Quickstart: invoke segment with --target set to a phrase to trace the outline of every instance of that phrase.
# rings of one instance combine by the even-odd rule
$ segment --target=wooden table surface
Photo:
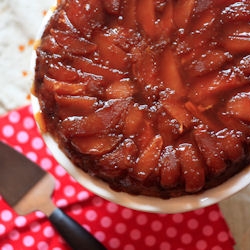
[[[26,98],[30,88],[31,83],[30,60],[32,49],[32,45],[30,41],[35,38],[35,34],[39,27],[45,11],[55,0],[32,1],[26,0],[0,0],[0,85],[0,114],[4,114],[10,110],[20,107],[26,104],[27,102]],[[231,197],[225,200],[219,204],[231,230],[232,234],[236,241],[235,250],[250,250],[250,185],[248,187]],[[26,15],[28,11],[31,15]]]

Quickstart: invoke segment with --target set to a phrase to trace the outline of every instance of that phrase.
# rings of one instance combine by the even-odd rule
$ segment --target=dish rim
[[[118,192],[110,188],[109,184],[96,177],[91,176],[73,164],[67,156],[63,152],[50,134],[42,132],[41,126],[35,115],[41,111],[38,99],[35,95],[31,93],[31,103],[35,120],[46,145],[56,160],[74,179],[86,189],[107,200],[128,208],[140,211],[155,213],[169,213],[169,214],[186,212],[206,207],[217,203],[235,194],[250,184],[250,164],[247,166],[237,174],[218,186],[207,190],[200,193],[187,195],[166,199],[155,197],[140,195],[135,195],[123,192]],[[38,32],[36,40],[40,40],[46,26],[56,7],[56,3],[53,7],[51,7],[43,19],[41,26]],[[32,53],[31,64],[31,70],[34,78],[35,71],[34,71],[36,63],[36,52],[34,48]],[[32,89],[34,84],[34,80],[33,78]]]

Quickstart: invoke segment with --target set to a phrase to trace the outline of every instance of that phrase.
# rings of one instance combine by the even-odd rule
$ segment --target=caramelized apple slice
[[[200,151],[204,158],[207,166],[207,168],[209,175],[213,176],[217,176],[223,172],[226,168],[226,165],[224,159],[224,152],[220,150],[220,149],[217,144],[216,138],[209,133],[205,128],[199,127],[198,128],[194,130],[194,135],[195,139]]]
[[[43,82],[44,86],[47,90],[52,91],[57,94],[60,95],[68,95],[73,96],[82,95],[86,94],[86,85],[83,83],[74,83],[74,84],[66,82],[60,81],[58,81],[47,76],[45,76]]]
[[[155,136],[155,133],[153,129],[153,124],[149,121],[144,119],[141,125],[137,130],[137,132],[135,135],[134,140],[136,144],[141,151],[146,150],[144,149],[148,146]]]
[[[196,54],[190,61],[186,61],[185,69],[192,77],[201,76],[213,71],[218,70],[220,70],[221,66],[222,66],[231,59],[232,59],[232,56],[228,53],[222,50],[218,50],[214,49],[212,50],[208,50],[204,52],[204,48],[202,48],[201,51],[197,51],[199,52],[194,54]]]
[[[66,66],[61,62],[57,62],[59,63],[50,63],[49,65],[48,72],[48,76],[55,79],[59,81],[70,82],[74,82],[78,80],[79,79],[79,75],[76,69],[71,67],[72,66]]]
[[[156,60],[156,56],[153,50],[148,46],[144,46],[142,43],[141,47],[135,47],[132,51],[135,62],[132,67],[132,72],[135,78],[142,89],[144,91],[147,86],[151,88],[156,85],[157,85],[157,74],[158,72]]]
[[[225,153],[226,157],[232,161],[237,162],[242,159],[245,155],[244,149],[243,146],[244,136],[242,132],[238,132],[234,130],[230,130],[226,128],[216,133],[217,142],[218,147]]]
[[[61,9],[59,12],[58,17],[57,28],[62,31],[75,32],[76,30],[73,24],[71,23],[65,10]]]
[[[168,188],[172,188],[178,185],[181,180],[181,168],[176,149],[173,148],[173,146],[167,146],[162,152],[159,162],[160,170],[160,180],[161,186]]]
[[[190,143],[183,143],[178,146],[178,152],[180,159],[182,177],[184,178],[185,186],[185,191],[189,193],[192,193],[200,191],[203,187],[205,182],[205,169],[204,164],[201,157],[200,156],[198,150]]]
[[[241,120],[250,122],[250,113],[247,109],[247,107],[250,107],[250,92],[242,92],[231,98],[227,104],[227,112],[232,115]]]
[[[148,36],[153,37],[155,34],[155,9],[154,0],[146,0],[148,1],[142,0],[137,0],[137,6],[136,10],[137,20],[138,22],[142,27],[145,32]]]
[[[51,78],[47,76],[45,76],[43,81],[44,87],[48,89],[46,90],[52,91],[59,95],[67,95],[71,96],[88,95],[95,94],[98,89],[100,90],[104,85],[105,87],[105,83],[102,78],[102,77],[95,76],[94,74],[86,74],[83,76],[79,77],[79,82],[69,83],[70,82],[59,81]]]
[[[72,0],[72,1],[67,2],[64,7],[67,14],[68,18],[75,28],[81,32],[83,36],[87,37],[92,34],[92,33],[95,28],[100,27],[103,23],[103,11],[102,4],[100,0],[84,0],[80,1],[76,0]]]
[[[127,115],[125,119],[123,130],[123,134],[127,137],[133,136],[137,134],[141,127],[143,123],[144,119],[144,115],[143,111],[138,108],[140,107],[134,106],[133,106],[129,108]]]
[[[225,49],[229,51],[231,53],[249,53],[250,51],[250,27],[249,23],[245,22],[245,23],[228,24],[228,26],[224,28],[224,36],[222,36],[222,43]]]
[[[106,81],[110,81],[119,80],[123,78],[124,78],[124,73],[120,71],[115,69],[111,69],[102,65],[98,64],[96,64],[91,60],[87,58],[83,57],[82,58],[78,57],[73,57],[73,56],[70,58],[74,59],[72,63],[72,66],[76,69],[78,69],[84,72],[92,74],[99,76],[104,77]]]
[[[161,98],[160,102],[162,106],[169,115],[173,118],[177,120],[180,125],[180,129],[179,133],[182,133],[185,128],[189,128],[192,124],[192,118],[193,118],[192,114],[188,111],[183,103],[174,96],[176,95],[168,95],[164,98]]]
[[[98,100],[96,97],[80,96],[64,96],[56,94],[55,97],[56,103],[57,101],[57,106],[60,119],[64,120],[68,117],[77,116],[83,116],[87,115],[91,113],[96,109],[98,104]]]
[[[243,121],[238,119],[238,118],[227,112],[228,113],[224,112],[222,113],[218,113],[218,117],[221,123],[223,123],[225,127],[233,131],[239,131],[243,134],[244,138],[250,138],[250,134],[249,125]]]
[[[106,11],[110,14],[114,15],[118,15],[120,13],[121,1],[122,0],[106,0],[102,2]]]
[[[49,35],[48,35],[42,39],[39,49],[43,51],[48,53],[52,53],[56,54],[61,53],[61,48],[53,36]]]
[[[105,169],[112,168],[117,168],[127,170],[135,164],[135,161],[138,153],[138,149],[133,140],[131,139],[125,139],[120,145],[111,152],[107,154],[103,155],[99,162],[104,167],[101,167]]]
[[[234,21],[232,22],[239,21],[249,21],[250,8],[250,4],[249,1],[235,1],[235,2],[228,6],[227,6],[222,10],[221,15],[224,22],[229,22]]]
[[[174,23],[180,28],[185,28],[190,20],[195,6],[195,0],[180,0],[176,2],[174,12]]]
[[[137,163],[134,167],[133,172],[134,177],[138,180],[142,181],[146,180],[153,171],[158,167],[158,163],[162,148],[163,144],[162,138],[160,135],[156,135],[151,141],[145,149],[146,150],[142,151],[137,161]]]
[[[92,136],[82,137],[76,136],[72,138],[72,145],[80,152],[84,154],[93,155],[101,155],[111,151],[119,142],[122,138],[116,135],[94,135]]]
[[[173,118],[169,115],[163,110],[158,116],[157,123],[157,128],[159,132],[162,136],[164,143],[164,145],[172,145],[174,141],[178,138],[183,131],[183,125],[180,124],[177,120]]]
[[[168,1],[166,4],[165,0],[162,4],[164,7],[164,11],[159,21],[158,19],[155,24],[156,34],[158,37],[163,36],[167,39],[170,33],[174,26],[173,17],[174,10],[173,5],[173,1]],[[167,6],[164,6],[165,4]]]
[[[175,91],[180,96],[184,96],[186,91],[184,86],[180,72],[180,68],[177,59],[171,49],[166,49],[163,54],[162,57],[160,67],[160,74],[161,78],[164,83],[165,87]]]
[[[89,41],[84,38],[79,38],[76,34],[58,30],[52,29],[50,31],[52,35],[55,39],[57,43],[70,53],[81,56],[81,55],[85,56],[84,55],[94,52],[97,48],[97,45]]]
[[[131,81],[127,79],[122,79],[124,80],[116,81],[114,82],[109,85],[106,90],[106,95],[107,99],[116,99],[123,98],[132,97],[132,96],[134,92],[134,88]]]
[[[80,136],[87,136],[97,134],[109,133],[113,129],[118,129],[119,126],[122,126],[121,120],[125,113],[131,100],[129,99],[119,99],[115,100],[107,101],[106,104],[95,112],[89,115],[84,117],[80,116],[80,117],[77,116],[69,117],[62,121],[61,125],[63,133],[70,137],[79,135]]]
[[[101,59],[101,63],[111,68],[117,69],[123,71],[127,70],[127,56],[125,51],[124,51],[113,43],[112,39],[110,39],[109,34],[97,34],[99,35],[95,36],[94,40],[98,47],[98,52]]]
[[[195,117],[197,118],[212,131],[218,131],[221,129],[222,125],[217,119],[217,117],[214,113],[212,116],[210,112],[209,114],[209,110],[213,108],[213,106],[209,106],[205,108],[198,106],[194,105],[191,101],[189,101],[185,103],[185,105],[186,109]]]
[[[133,29],[135,28],[137,23],[136,22],[136,6],[137,0],[131,0],[127,1],[123,1],[123,2],[121,10],[122,15],[123,19],[123,25],[124,27]]]
[[[248,56],[244,56],[242,59],[241,57],[239,63],[237,63],[237,67],[239,67],[240,71],[242,71],[243,72],[245,77],[248,78],[249,78],[250,74],[250,55],[246,55]]]
[[[234,68],[228,68],[230,69],[220,71],[219,73],[215,72],[212,72],[212,73],[197,79],[196,81],[190,90],[189,94],[188,95],[190,100],[192,100],[197,103],[201,104],[206,103],[205,105],[214,105],[217,101],[216,97],[220,94],[225,93],[227,93],[232,90],[243,86],[248,82],[243,79],[242,78],[242,74],[238,69]],[[208,103],[211,99],[212,102]]]
[[[210,9],[207,10],[202,12],[202,15],[194,21],[194,25],[193,23],[191,33],[199,33],[203,32],[208,29],[210,29],[213,25],[216,19],[216,15],[215,12]],[[199,0],[198,2],[200,2]]]

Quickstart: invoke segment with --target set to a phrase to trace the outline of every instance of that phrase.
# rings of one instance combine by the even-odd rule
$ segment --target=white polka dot
[[[33,237],[28,235],[29,236],[25,236],[23,239],[23,242],[24,246],[29,247],[33,246],[35,242],[35,241]]]
[[[133,229],[130,233],[130,236],[132,240],[139,240],[140,239],[142,235],[141,231],[137,229]]]
[[[47,242],[41,241],[43,242],[40,242],[37,244],[38,250],[48,250],[49,248],[49,246]]]
[[[176,237],[178,232],[176,228],[174,227],[169,227],[168,229],[167,227],[166,234],[169,238],[175,238]]]
[[[93,198],[92,201],[93,206],[97,207],[101,207],[102,206],[104,202],[102,198],[96,196],[96,197]]]
[[[4,244],[1,248],[1,250],[14,250],[13,246],[10,244]]]
[[[148,217],[144,214],[140,214],[136,217],[136,221],[138,225],[146,225],[146,224],[148,221]]]
[[[82,214],[83,210],[81,205],[77,204],[76,204],[72,206],[71,210],[74,215],[78,215]]]
[[[105,241],[106,237],[106,234],[104,232],[100,231],[97,232],[93,235],[101,242]]]
[[[77,194],[77,197],[78,201],[83,201],[88,200],[90,196],[89,192],[85,191],[81,191],[81,192]]]
[[[203,240],[199,240],[196,244],[196,248],[200,250],[205,250],[209,247],[208,246],[207,242]]]
[[[55,171],[56,175],[60,177],[61,177],[65,176],[66,172],[66,170],[59,165],[57,167],[56,165]]]
[[[17,140],[20,144],[24,144],[28,142],[29,138],[29,134],[28,133],[24,131],[21,131],[17,133]]]
[[[50,170],[52,166],[53,165],[51,160],[48,158],[43,158],[42,160],[41,158],[40,164],[42,168],[46,170]]]
[[[68,205],[68,201],[65,199],[61,199],[56,201],[56,205],[59,207],[64,207]]]
[[[28,106],[28,111],[30,115],[34,115],[32,114],[34,113],[33,108],[32,105]]]
[[[44,144],[43,140],[39,137],[35,137],[37,138],[33,138],[31,143],[33,148],[33,149],[37,150],[41,150],[43,148]]]
[[[52,154],[50,150],[46,147],[45,146],[46,153],[50,156],[52,156]]]
[[[25,217],[23,216],[18,216],[15,220],[15,225],[18,227],[22,227],[26,225],[27,221]]]
[[[215,222],[219,220],[220,218],[220,213],[217,211],[211,211],[208,216],[210,221]]]
[[[2,129],[2,131],[3,135],[7,138],[9,138],[13,136],[15,131],[13,127],[10,125],[5,125]]]
[[[45,214],[44,213],[40,211],[36,211],[35,213],[36,217],[41,219],[45,217]]]
[[[115,227],[115,229],[118,234],[122,234],[126,233],[127,229],[127,228],[126,224],[122,223],[118,223]]]
[[[88,230],[86,231],[91,232],[91,229],[89,225],[85,224],[83,224],[82,227],[86,229],[84,230]]]
[[[0,224],[0,235],[3,235],[6,231],[6,227],[2,224]]]
[[[184,218],[183,214],[174,214],[172,217],[173,221],[176,223],[182,223]]]
[[[171,250],[172,248],[170,244],[171,243],[166,242],[162,242],[160,245],[160,250]]]
[[[19,115],[21,114],[16,111],[12,111],[9,115],[8,117],[10,122],[14,124],[18,123],[19,121],[20,123],[20,118],[21,116]]]
[[[213,246],[211,250],[223,250],[225,249],[221,249],[223,248],[219,246],[214,246],[214,248]]]
[[[150,247],[152,247],[156,244],[156,240],[155,236],[149,235],[151,236],[147,236],[145,239],[145,244]]]
[[[20,153],[23,153],[23,151],[22,147],[21,147],[17,145],[16,144],[13,148]]]
[[[61,187],[61,182],[57,179],[53,180],[55,181],[55,190],[59,190]]]
[[[40,223],[35,221],[36,222],[32,222],[30,225],[30,230],[35,233],[35,232],[39,232],[41,229],[41,224]]]
[[[123,249],[126,250],[135,250],[135,246],[131,244],[127,244],[129,245],[125,245]]]
[[[155,220],[157,221],[153,221],[151,224],[151,227],[154,232],[158,232],[162,230],[163,226],[162,222]]]
[[[15,241],[17,241],[20,237],[20,233],[16,230],[12,230],[9,234],[9,236],[10,240]]]
[[[98,216],[97,215],[96,211],[92,210],[88,210],[90,211],[87,211],[85,215],[87,219],[87,220],[91,221],[91,222],[96,220]]]
[[[209,236],[213,235],[214,231],[213,227],[209,225],[205,225],[207,226],[204,226],[202,230],[203,234],[203,235],[208,236]]]
[[[3,210],[1,213],[1,218],[4,222],[8,222],[8,221],[12,220],[13,216],[12,212],[8,210]]]
[[[117,205],[113,203],[109,202],[107,205],[107,211],[111,213],[116,213],[118,210],[118,205]]]
[[[134,215],[133,214],[132,210],[126,208],[122,210],[121,214],[124,219],[132,219],[130,218]]]
[[[205,213],[205,209],[203,208],[196,210],[193,212],[197,215],[203,215]]]
[[[66,197],[73,197],[74,196],[76,192],[74,187],[70,185],[69,185],[64,188],[64,193]]]
[[[54,229],[50,226],[48,226],[44,228],[43,232],[44,236],[48,238],[52,238],[55,234],[55,233]]]
[[[220,232],[217,236],[217,237],[220,242],[224,242],[228,241],[229,237],[229,235],[225,232]]]
[[[36,162],[38,158],[37,154],[34,152],[29,152],[26,154],[27,158],[29,158],[31,161]]]
[[[110,239],[109,243],[110,247],[114,249],[118,249],[120,247],[121,243],[119,239],[117,238],[114,238]]]
[[[199,223],[197,219],[190,219],[187,224],[188,224],[188,228],[192,230],[194,230],[198,228],[199,227]]]
[[[186,233],[182,235],[181,238],[182,243],[188,245],[189,243],[190,245],[193,239],[191,234],[187,233]]]
[[[26,117],[25,119],[24,117],[23,124],[24,128],[28,130],[32,129],[33,127],[34,129],[35,123],[34,119],[30,118],[32,117]]]
[[[111,226],[112,222],[111,218],[106,216],[102,218],[101,221],[101,225],[105,228],[109,228]]]

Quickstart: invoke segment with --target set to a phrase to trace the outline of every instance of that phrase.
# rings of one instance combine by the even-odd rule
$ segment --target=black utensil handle
[[[48,217],[50,221],[54,226],[69,245],[70,246],[75,250],[105,250],[106,248],[92,235],[80,225],[75,221],[67,215],[60,209],[56,208],[50,216]]]

